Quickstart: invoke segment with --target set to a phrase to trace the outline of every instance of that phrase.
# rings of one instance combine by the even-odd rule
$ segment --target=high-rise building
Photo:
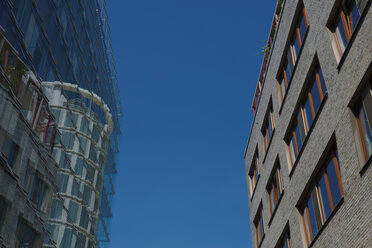
[[[253,247],[370,247],[372,243],[372,199],[371,195],[372,181],[372,35],[372,0],[284,0],[277,3],[254,98],[252,109],[254,115],[245,155],[245,163],[249,196],[250,221]]]
[[[5,88],[0,108],[3,114],[0,136],[0,145],[2,149],[2,164],[7,168],[17,164],[10,173],[18,180],[14,185],[24,191],[24,197],[10,194],[6,187],[0,189],[0,243],[12,247],[41,247],[104,247],[109,240],[109,225],[112,214],[110,205],[114,194],[114,184],[116,172],[115,153],[119,153],[117,137],[120,133],[119,118],[121,114],[121,107],[105,4],[105,0],[78,0],[74,1],[58,0],[0,0],[0,65]],[[26,138],[41,145],[33,145],[41,151],[36,152],[51,169],[44,172],[37,157],[28,158],[31,145],[26,142]],[[29,174],[40,175],[42,182],[22,178]],[[34,218],[22,207],[28,204],[34,208]],[[19,78],[25,81],[24,89],[18,87]],[[24,184],[20,180],[31,180],[30,184]],[[27,191],[34,191],[42,196],[36,196]],[[23,91],[30,92],[26,98]],[[34,196],[38,203],[32,204]],[[37,220],[41,222],[39,226],[34,224]],[[21,63],[25,69],[19,69]],[[22,125],[27,128],[18,129]],[[16,210],[15,206],[19,206],[20,210]],[[9,233],[16,236],[10,238]],[[15,75],[9,75],[14,70]],[[17,108],[11,110],[11,105]]]

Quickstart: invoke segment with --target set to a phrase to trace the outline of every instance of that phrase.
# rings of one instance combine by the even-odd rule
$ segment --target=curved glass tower
[[[41,82],[68,82],[69,88],[64,88],[68,83],[44,83],[45,89],[49,89],[47,94],[61,131],[61,141],[56,143],[53,155],[59,166],[56,183],[59,189],[51,201],[53,211],[50,221],[50,231],[53,235],[53,239],[43,245],[49,247],[75,247],[104,247],[109,240],[109,224],[112,214],[110,205],[114,191],[114,180],[116,172],[115,154],[119,152],[117,138],[120,134],[119,118],[122,114],[115,67],[105,4],[104,0],[9,0],[0,2],[0,29],[11,45],[17,55]],[[92,96],[87,98],[88,93]]]
[[[54,156],[60,165],[57,174],[57,183],[60,187],[59,194],[64,200],[65,206],[68,210],[71,219],[78,232],[74,234],[67,215],[63,214],[61,202],[58,198],[54,198],[52,204],[52,211],[50,219],[50,226],[53,237],[59,247],[95,247],[99,220],[101,203],[106,196],[102,194],[106,163],[108,142],[113,126],[112,117],[108,107],[99,96],[95,94],[70,83],[50,82],[43,82],[43,88],[46,95],[50,99],[49,106],[55,117],[61,134],[61,145],[55,145]],[[65,158],[70,161],[71,170],[63,167]]]

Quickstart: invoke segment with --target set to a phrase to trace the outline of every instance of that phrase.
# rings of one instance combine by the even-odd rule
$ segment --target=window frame
[[[264,124],[261,130],[262,135],[263,139],[263,145],[265,157],[270,146],[272,139],[274,135],[275,129],[275,124],[273,112],[273,107],[271,102],[270,102],[268,110],[266,114],[265,121],[263,122]],[[270,126],[271,123],[271,135],[268,134],[270,134],[269,130]]]
[[[260,164],[259,159],[258,150],[256,149],[253,160],[250,167],[248,174],[249,180],[249,184],[251,195],[251,199],[252,199],[260,177]]]
[[[301,216],[302,227],[305,238],[305,243],[307,247],[310,247],[312,243],[316,240],[319,235],[328,222],[337,210],[339,205],[343,202],[343,195],[344,195],[338,155],[336,146],[329,151],[327,156],[325,160],[321,163],[321,167],[316,174],[316,175],[310,182],[310,187],[305,191],[307,192],[299,205],[299,212]],[[327,170],[330,166],[334,166],[338,188],[340,192],[340,199],[336,202],[332,195],[331,190],[331,185],[329,179]],[[324,175],[325,181],[327,194],[330,210],[328,217],[325,216],[325,209],[323,197],[321,193],[321,189],[319,183]],[[311,220],[309,207],[308,204],[309,200],[313,203],[312,209],[314,214],[320,216],[321,225],[318,227],[316,216],[314,216],[315,220]],[[316,202],[317,206],[314,206],[313,193],[315,191]],[[317,228],[315,236],[313,229],[313,224],[315,224]],[[318,213],[314,212],[318,210]]]
[[[336,59],[337,63],[340,64],[349,45],[356,30],[362,16],[362,10],[359,9],[357,2],[353,0],[353,5],[352,9],[348,10],[346,9],[345,2],[342,0],[340,0],[336,12],[330,22],[329,29],[331,33],[331,38],[335,45],[336,46],[332,46]],[[352,12],[355,7],[357,8],[359,15],[357,22],[354,29],[352,22]],[[340,22],[342,25],[343,31],[345,35],[346,40],[346,44],[344,44],[343,40],[338,37],[337,32],[340,33],[339,28]],[[344,47],[344,49],[341,48],[341,42]]]
[[[277,160],[274,166],[274,168],[269,178],[267,187],[266,187],[268,199],[269,208],[270,212],[270,218],[269,225],[271,222],[272,218],[274,215],[282,197],[284,193],[284,186],[281,172],[281,168],[279,160]],[[275,201],[274,205],[275,205],[273,210],[272,205],[272,197],[273,197],[272,193],[274,193],[274,197]],[[275,180],[278,180],[276,188],[276,190],[274,189],[275,187]]]
[[[264,239],[265,235],[264,221],[263,216],[263,211],[262,204],[261,202],[259,209],[253,222],[254,224],[255,231],[256,241],[257,248],[259,248],[261,245]]]
[[[312,73],[308,81],[309,83],[304,87],[305,91],[300,98],[300,103],[293,115],[292,119],[293,119],[292,123],[289,126],[285,140],[288,159],[288,163],[289,171],[292,172],[301,153],[314,124],[319,115],[328,93],[328,91],[323,74],[323,73],[318,61],[312,70]],[[312,91],[313,87],[317,87],[317,91],[319,94],[320,100],[319,106],[316,112],[315,111],[313,96]],[[306,104],[309,102],[310,105],[312,118],[311,125],[309,125],[308,119],[306,115]],[[304,134],[303,140],[301,140],[301,148],[299,145],[298,134],[301,139],[301,130]],[[302,128],[298,121],[299,114],[301,116]],[[322,81],[323,81],[325,88],[323,93]],[[296,129],[299,133],[297,134]]]
[[[361,92],[357,99],[357,103],[355,104],[353,108],[354,118],[356,123],[357,129],[358,134],[356,138],[354,134],[354,138],[356,139],[357,146],[356,148],[358,151],[358,143],[362,150],[361,152],[362,158],[358,152],[358,157],[360,161],[361,170],[362,169],[366,166],[372,157],[372,154],[368,157],[366,145],[367,146],[366,142],[364,138],[365,133],[362,127],[362,122],[360,119],[360,115],[362,111],[366,114],[365,107],[363,104],[363,96],[364,92],[372,92],[372,78],[370,77],[367,81],[363,87]],[[368,123],[369,125],[370,132],[372,132],[372,123]],[[363,117],[366,118],[366,116]],[[369,122],[369,120],[366,121]]]

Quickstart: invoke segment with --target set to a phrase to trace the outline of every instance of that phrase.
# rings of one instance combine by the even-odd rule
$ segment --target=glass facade
[[[38,88],[20,80],[14,80],[18,83],[11,86],[13,91],[21,100],[22,112],[39,135],[40,139],[50,147],[54,148],[54,142],[50,145],[52,139],[56,139],[56,147],[65,147],[61,149],[56,149],[53,154],[59,164],[57,180],[60,194],[67,194],[90,202],[85,209],[77,209],[80,220],[67,220],[77,226],[63,231],[50,230],[55,240],[48,245],[53,247],[54,243],[62,247],[70,241],[79,246],[85,231],[90,232],[86,241],[87,247],[104,247],[109,240],[109,222],[112,215],[110,204],[114,191],[113,187],[116,173],[115,154],[119,152],[117,137],[121,133],[118,119],[121,115],[121,109],[119,93],[109,29],[107,21],[107,14],[104,0],[91,1],[87,0],[68,1],[64,0],[11,0],[0,2],[0,30],[8,42],[0,41],[0,61],[6,73],[12,74],[14,78],[20,77],[23,66],[17,62],[19,58],[32,71],[41,82],[65,82],[89,92],[103,101],[111,116],[111,130],[109,135],[102,137],[107,120],[104,109],[96,101],[89,101],[78,92],[71,90],[63,91],[68,106],[54,104],[62,108],[53,108],[57,123],[61,126],[61,133],[53,129],[54,122],[49,118],[46,107],[39,107],[48,104],[48,100],[40,102]],[[7,143],[4,147],[4,152],[10,154],[8,164],[16,166],[19,149],[16,144]],[[80,175],[73,178],[78,182],[78,178],[95,183],[95,185],[74,183],[64,177],[70,173]],[[55,196],[49,204],[68,209],[70,203],[65,200],[55,203]],[[30,193],[30,198],[39,208],[43,208],[46,203]],[[38,183],[37,177],[34,181],[34,187],[42,196],[45,190],[42,183]],[[92,110],[92,115],[82,118],[79,112],[83,107]],[[79,123],[78,132],[71,132],[74,123]],[[78,158],[70,151],[78,152],[84,159]],[[54,214],[70,219],[63,212]],[[70,110],[68,119],[66,119],[66,109]],[[98,124],[92,126],[93,118]],[[38,122],[35,121],[35,112],[38,116]],[[98,165],[92,169],[87,165]],[[73,213],[75,208],[72,203],[71,208]],[[11,138],[5,140],[4,142],[11,142]],[[92,143],[100,145],[92,147]],[[91,210],[95,215],[93,220]],[[102,196],[96,198],[91,195]]]

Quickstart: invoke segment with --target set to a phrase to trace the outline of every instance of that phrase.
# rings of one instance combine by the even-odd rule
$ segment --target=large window
[[[299,52],[303,44],[307,30],[309,26],[307,15],[304,7],[301,7],[300,13],[296,22],[295,30],[293,32],[291,42],[288,48],[285,61],[284,62],[281,71],[282,69],[279,79],[279,93],[278,91],[280,105],[283,100],[288,88],[291,81],[291,77],[293,72],[294,66],[298,58]]]
[[[21,151],[19,146],[13,140],[11,135],[4,130],[5,129],[0,128],[0,146],[1,150],[0,152],[7,158],[7,162],[9,166],[15,169],[18,163],[19,157]]]
[[[262,214],[262,207],[261,207],[256,218],[254,222],[256,237],[256,241],[257,247],[259,247],[263,239],[264,235],[263,215]]]
[[[0,235],[1,235],[5,226],[6,217],[7,209],[7,205],[5,201],[5,200],[2,199],[4,198],[0,198]]]
[[[311,80],[311,84],[307,88],[301,104],[296,116],[293,126],[289,135],[288,143],[289,153],[289,161],[290,169],[292,168],[301,150],[302,146],[309,131],[317,114],[326,94],[327,90],[321,69],[319,67],[315,67],[317,68]]]
[[[275,167],[275,171],[273,175],[271,177],[267,188],[268,194],[268,200],[270,211],[271,216],[279,203],[279,200],[283,192],[283,185],[279,162]]]
[[[15,248],[34,248],[38,247],[38,236],[36,232],[24,219],[20,218],[18,222],[17,231],[16,235]]]
[[[332,46],[336,56],[337,62],[339,62],[349,42],[357,24],[360,18],[360,12],[356,3],[355,0],[343,0],[341,3],[339,8],[331,30],[333,34]]]
[[[305,35],[307,31],[309,25],[306,12],[304,7],[302,7],[296,23],[295,29],[293,34],[290,48],[292,56],[293,62],[296,63],[299,54],[300,48],[301,48],[304,41]]]
[[[290,233],[289,228],[285,233],[284,235],[277,246],[275,247],[278,248],[291,248],[290,235]]]
[[[341,177],[338,159],[337,150],[333,150],[326,161],[326,162],[311,185],[311,187],[301,207],[302,219],[305,236],[305,240],[308,247],[312,241],[313,241],[324,224],[341,200],[343,192]]]
[[[250,188],[251,198],[253,195],[253,193],[260,175],[260,166],[258,156],[258,152],[256,151],[250,170],[248,176],[249,174]]]
[[[267,150],[272,137],[275,126],[274,122],[273,113],[272,107],[270,107],[264,123],[265,123],[262,130],[264,148],[265,154]]]
[[[356,123],[357,127],[355,133],[356,140],[359,156],[363,166],[368,160],[372,154],[372,79],[370,79],[368,83],[365,87],[361,95],[355,108]]]

